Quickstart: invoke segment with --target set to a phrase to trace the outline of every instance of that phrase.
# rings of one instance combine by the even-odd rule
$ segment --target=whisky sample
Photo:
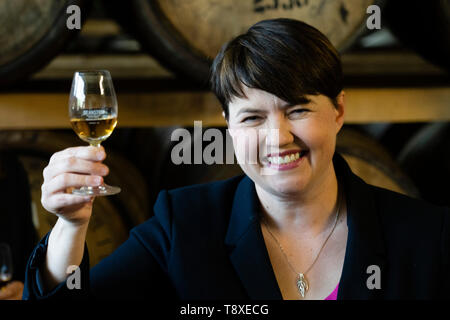
[[[91,119],[86,119],[80,118],[70,119],[71,125],[73,129],[81,140],[85,141],[94,146],[98,145],[109,137],[114,129],[117,123],[117,117],[109,117],[111,118]]]

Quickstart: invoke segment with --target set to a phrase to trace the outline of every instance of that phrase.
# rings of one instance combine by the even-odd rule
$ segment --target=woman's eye
[[[299,115],[306,112],[307,111],[309,110],[306,109],[296,109],[292,111],[288,114],[290,115],[294,115],[293,116]]]
[[[242,120],[242,122],[250,122],[255,121],[260,119],[260,117],[258,116],[249,116],[251,117],[247,117]]]

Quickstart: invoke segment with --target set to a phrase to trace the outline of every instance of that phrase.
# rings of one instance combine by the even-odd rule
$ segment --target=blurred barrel
[[[369,136],[355,130],[344,128],[339,132],[337,139],[336,149],[346,160],[354,173],[363,179],[367,183],[407,195],[412,197],[419,198],[420,194],[413,182],[385,148],[374,139]]]
[[[206,83],[208,76],[210,61],[217,53],[223,44],[239,34],[243,33],[252,25],[260,20],[276,18],[291,18],[301,20],[314,26],[327,35],[337,48],[342,50],[350,46],[361,32],[365,30],[367,15],[366,11],[368,6],[374,4],[380,5],[385,1],[363,0],[335,1],[311,0],[232,0],[222,1],[200,0],[129,0],[126,5],[122,2],[117,1],[104,1],[117,18],[126,30],[136,33],[137,37],[146,49],[168,67],[179,74],[195,80],[202,84]]]
[[[234,157],[233,163],[226,164],[226,145],[225,138],[227,134],[225,127],[217,128],[205,128],[202,134],[196,135],[193,127],[183,129],[190,131],[191,139],[187,146],[191,151],[191,164],[174,164],[171,154],[173,148],[182,142],[174,141],[166,146],[165,156],[161,166],[159,178],[159,189],[170,189],[194,184],[205,183],[219,180],[223,180],[244,173]],[[202,156],[207,146],[214,142],[202,141],[204,132],[209,129],[219,130],[222,137],[222,162],[225,164],[206,164],[202,158],[201,164],[194,164],[194,159],[195,146],[201,146]],[[233,147],[229,151],[234,154]]]
[[[413,182],[403,171],[391,156],[388,151],[375,140],[369,136],[348,128],[343,128],[338,135],[336,149],[346,160],[354,173],[370,184],[408,195],[412,197],[419,197],[419,193]],[[167,148],[165,161],[161,161],[162,165],[160,171],[160,189],[168,189],[185,186],[198,183],[202,183],[225,179],[244,173],[234,157],[233,164],[217,164],[207,165],[203,160],[201,164],[182,164],[178,165],[174,164],[171,158],[171,149],[180,142],[172,142]],[[194,144],[200,145],[202,139],[202,135],[194,136],[192,128],[187,128],[190,130],[192,138],[190,147],[193,154]],[[203,152],[211,142],[205,140],[202,144]],[[226,144],[224,141],[222,154],[226,155]],[[223,135],[227,134],[225,128],[218,128]],[[225,155],[223,162],[226,163]]]
[[[104,179],[108,184],[121,186],[122,191],[119,195],[95,198],[94,209],[87,233],[87,243],[90,254],[91,265],[94,265],[113,251],[128,238],[128,232],[132,227],[145,221],[150,215],[150,205],[147,200],[147,189],[145,181],[132,163],[110,150],[106,150],[108,155],[105,163],[110,167],[110,174]],[[7,150],[16,154],[23,164],[28,175],[31,191],[33,214],[33,222],[39,238],[43,236],[52,228],[57,218],[45,210],[40,203],[41,195],[41,186],[43,182],[42,171],[48,163],[50,156],[55,152],[73,146],[80,145],[80,141],[72,132],[56,131],[2,131],[0,135],[0,153]]]
[[[167,157],[167,153],[173,143],[171,137],[172,132],[178,128],[178,126],[172,127],[159,127],[116,129],[114,133],[104,144],[107,149],[109,145],[115,150],[127,155],[127,159],[131,161],[141,172],[146,182],[148,189],[148,193],[147,198],[149,203],[153,205],[164,183],[171,175],[161,171],[161,169],[167,161],[171,161]],[[183,175],[182,171],[179,175]]]
[[[361,125],[357,125],[358,129],[359,129],[379,142],[389,153],[395,159],[409,140],[411,139],[413,135],[417,133],[427,123],[421,122],[390,123],[385,122],[381,123],[370,123]]]
[[[30,191],[27,174],[23,166],[17,156],[10,152],[2,151],[0,154],[0,213],[1,220],[0,227],[0,243],[7,243],[11,249],[13,264],[13,280],[24,281],[25,269],[29,256],[38,241],[36,231],[32,223]]]
[[[69,6],[76,5],[80,8],[82,21],[88,12],[91,0],[9,0],[0,2],[0,85],[10,84],[22,79],[40,69],[62,50],[67,43],[78,33],[78,29],[70,30],[66,27],[66,22],[70,15],[66,11]]]
[[[429,123],[418,131],[403,148],[398,157],[399,162],[417,186],[425,200],[440,205],[450,206],[450,188],[449,184],[450,178],[450,123],[446,122]]]
[[[382,14],[384,20],[394,35],[405,45],[413,49],[429,61],[445,69],[450,72],[450,1],[446,0],[435,0],[431,1],[415,0],[396,0],[387,2]]]

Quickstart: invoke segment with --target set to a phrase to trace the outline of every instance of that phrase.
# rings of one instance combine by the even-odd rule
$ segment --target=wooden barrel
[[[417,186],[425,200],[440,205],[450,206],[450,188],[448,183],[450,180],[450,123],[446,122],[438,122],[428,124],[418,131],[403,148],[398,157],[399,162]]]
[[[202,145],[202,154],[210,142],[202,142],[203,133],[199,135],[195,135],[194,127],[185,128],[190,132],[192,137],[190,146],[191,150],[191,164],[174,164],[171,158],[172,149],[181,142],[172,142],[166,146],[165,156],[161,167],[159,178],[159,189],[170,189],[194,184],[212,182],[212,181],[223,180],[243,173],[242,169],[236,161],[236,158],[231,164],[207,164],[202,160],[200,164],[194,164],[194,151],[195,145]],[[226,143],[224,140],[222,145],[223,162],[226,162],[225,156],[226,154]],[[213,128],[219,130],[224,138],[227,133],[226,128]],[[209,128],[204,128],[202,129],[206,130]],[[232,148],[230,152],[234,152]]]
[[[443,68],[450,72],[450,5],[450,1],[446,0],[425,1],[421,0],[397,0],[387,2],[382,14],[383,19],[394,35],[405,45],[413,49],[430,62]]]
[[[375,123],[360,125],[355,125],[355,127],[362,131],[376,140],[384,147],[384,149],[390,153],[395,160],[398,155],[406,144],[412,137],[415,134],[424,126],[426,125],[426,123],[420,122],[407,122],[405,123]]]
[[[367,9],[369,5],[376,4],[382,6],[383,1],[365,0],[334,1],[314,0],[231,0],[223,1],[201,0],[130,0],[129,4],[132,11],[126,19],[127,8],[116,1],[104,1],[119,7],[115,9],[119,22],[125,25],[125,29],[134,31],[143,46],[168,67],[178,73],[205,84],[209,71],[209,62],[217,53],[223,44],[238,35],[245,32],[252,25],[261,20],[284,17],[301,20],[314,26],[327,35],[335,46],[342,51],[353,43],[358,35],[366,29]]]
[[[386,150],[374,139],[353,129],[343,128],[340,132],[337,138],[336,151],[340,153],[348,163],[354,173],[370,184],[408,195],[412,197],[419,197],[419,192],[412,182]],[[175,142],[168,146],[166,153],[167,154],[160,171],[160,189],[168,189],[185,186],[198,183],[202,183],[225,179],[244,173],[234,159],[234,164],[217,164],[209,165],[202,162],[202,164],[184,164],[176,165],[171,160],[171,149],[180,142]],[[192,135],[193,138],[191,148],[194,151],[194,144],[199,144],[201,139],[200,135],[196,137]],[[210,142],[203,142],[203,150],[205,149]],[[219,128],[224,135],[226,128]],[[223,155],[226,151],[225,142],[224,144]],[[193,128],[189,128],[192,133]]]
[[[122,186],[122,192],[114,196],[95,198],[94,209],[87,233],[87,243],[90,254],[91,265],[94,265],[113,251],[128,238],[128,232],[132,227],[145,221],[150,215],[150,205],[147,199],[147,189],[146,184],[139,172],[127,159],[107,149],[108,156],[104,163],[110,167],[110,174],[105,178],[106,182],[112,185]],[[8,131],[0,132],[0,152],[7,150],[16,154],[20,159],[27,171],[31,192],[33,215],[33,222],[39,238],[45,235],[55,223],[57,218],[45,210],[40,203],[41,195],[41,186],[43,182],[42,171],[48,163],[51,154],[71,146],[82,145],[73,132],[67,132],[62,131]]]
[[[90,7],[90,0],[15,0],[13,1],[0,1],[0,85],[10,84],[22,79],[41,68],[63,49],[66,44],[78,33],[77,29],[69,30],[65,24],[70,15],[66,11],[69,6],[76,5],[80,8],[82,23]]]
[[[167,177],[166,173],[162,173],[161,169],[166,161],[171,161],[167,158],[167,153],[172,143],[171,138],[172,132],[179,127],[152,127],[148,128],[118,129],[111,138],[104,142],[113,145],[114,149],[127,154],[127,158],[135,164],[142,174],[147,184],[149,190],[147,198],[150,204],[153,204],[156,199],[158,194],[161,189],[161,185],[160,181],[164,181]]]
[[[367,183],[394,191],[413,197],[419,198],[420,194],[413,182],[407,175],[398,163],[394,160],[386,149],[374,139],[367,135],[352,129],[344,128],[338,134],[336,146],[336,151],[340,153],[348,163],[352,171]]]
[[[0,154],[0,213],[1,217],[0,230],[0,243],[6,242],[11,249],[13,264],[13,280],[24,281],[25,270],[28,259],[37,241],[36,231],[32,223],[30,191],[27,174],[23,166],[17,156],[13,153],[1,151]]]

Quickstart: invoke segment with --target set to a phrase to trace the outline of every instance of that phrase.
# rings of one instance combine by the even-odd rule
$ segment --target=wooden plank
[[[81,35],[86,36],[112,36],[119,35],[122,31],[120,25],[116,21],[109,19],[87,19],[81,31]]]
[[[33,79],[71,79],[75,71],[79,70],[94,69],[104,69],[109,70],[114,79],[130,79],[153,78],[174,78],[174,74],[161,66],[159,62],[148,55],[144,54],[123,54],[119,55],[97,54],[76,54],[72,55],[59,55],[54,59],[43,69],[32,76]]]
[[[450,87],[440,88],[346,88],[346,123],[399,122],[440,121],[450,121]],[[221,109],[218,102],[212,93],[206,92],[165,92],[161,93],[128,93],[119,95],[119,126],[124,127],[191,126],[197,120],[203,120],[203,126],[221,126],[226,125],[221,115]],[[68,128],[69,124],[67,114],[68,94],[56,93],[0,93],[0,129],[35,129]]]
[[[383,76],[396,75],[404,75],[420,77],[425,75],[434,76],[445,76],[446,72],[442,69],[430,63],[414,52],[410,51],[377,51],[373,52],[369,51],[363,52],[350,52],[343,54],[341,60],[345,76],[370,76],[379,75]]]
[[[39,71],[32,76],[33,79],[71,79],[75,70],[86,69],[106,69],[110,71],[114,79],[120,78],[127,79],[158,78],[173,78],[176,76],[164,67],[155,59],[149,55],[140,53],[138,54],[122,54],[118,55],[104,54],[66,54],[57,56],[43,69]],[[445,71],[431,64],[413,52],[363,52],[359,53],[347,53],[342,56],[343,69],[346,76],[372,76],[379,75],[383,76],[394,75],[400,75],[420,77],[423,76],[446,76]]]
[[[450,87],[443,87],[439,88],[380,88],[346,89],[347,123],[393,122],[450,121]]]
[[[186,126],[193,125],[193,121],[202,119],[206,123],[213,125],[225,125],[221,115],[219,104],[211,93],[200,93],[179,92],[174,93],[129,94],[123,94],[118,97],[119,107],[119,118],[118,125],[124,127],[138,127],[184,125]],[[68,94],[54,93],[21,93],[19,94],[0,94],[0,129],[31,129],[69,128],[68,115]]]

